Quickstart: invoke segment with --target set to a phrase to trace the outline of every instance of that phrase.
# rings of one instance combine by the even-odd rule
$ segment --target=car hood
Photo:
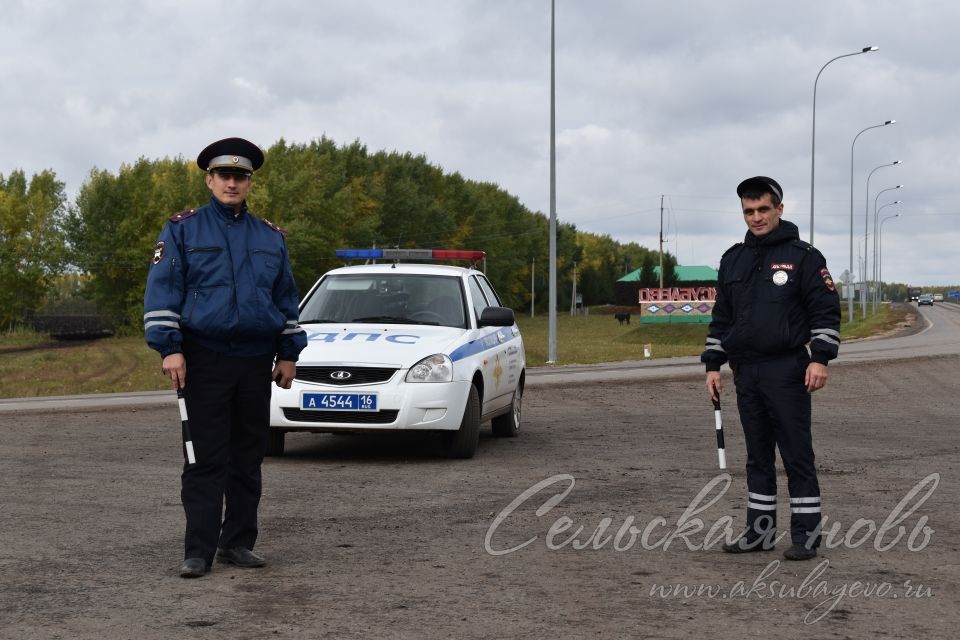
[[[394,325],[348,323],[304,324],[309,344],[301,353],[297,364],[302,366],[334,363],[338,365],[367,365],[409,367],[427,356],[439,353],[449,354],[463,339],[468,330],[455,328],[425,325]]]

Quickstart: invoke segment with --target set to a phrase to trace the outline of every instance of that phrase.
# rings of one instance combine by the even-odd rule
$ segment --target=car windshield
[[[326,276],[302,307],[299,320],[301,324],[324,323],[420,324],[466,328],[463,298],[460,278],[453,276],[396,273],[392,274],[337,274]]]

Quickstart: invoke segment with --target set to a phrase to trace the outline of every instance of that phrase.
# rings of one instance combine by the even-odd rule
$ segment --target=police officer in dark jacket
[[[774,447],[779,448],[788,479],[791,514],[791,547],[783,552],[789,561],[815,558],[820,541],[821,504],[811,434],[811,394],[826,385],[828,361],[838,356],[840,317],[839,298],[822,254],[799,237],[797,226],[781,219],[783,191],[777,181],[761,175],[744,180],[737,189],[748,230],[743,243],[736,244],[723,255],[719,269],[717,295],[702,361],[706,367],[706,390],[716,400],[722,389],[719,369],[727,361],[733,370],[739,411],[747,447],[747,527],[743,537],[722,546],[725,552],[736,553],[771,550],[776,536],[777,495]]]
[[[148,275],[145,296],[144,328],[147,344],[162,355],[162,372],[169,376],[175,388],[182,388],[192,434],[196,462],[183,465],[181,494],[186,516],[185,552],[179,575],[189,578],[206,575],[214,559],[244,567],[263,567],[266,561],[252,551],[257,537],[257,511],[261,493],[261,465],[267,443],[271,381],[284,388],[290,388],[299,354],[306,344],[306,335],[298,323],[299,296],[289,263],[283,231],[268,221],[256,218],[248,211],[245,197],[265,156],[257,146],[240,138],[228,138],[209,145],[196,158],[212,195],[207,205],[172,215],[159,236]]]

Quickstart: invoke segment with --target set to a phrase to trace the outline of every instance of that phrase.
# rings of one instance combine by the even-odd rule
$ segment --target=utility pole
[[[661,195],[660,208],[660,222],[659,245],[659,286],[662,290],[664,286],[663,248],[663,205],[664,195]]]

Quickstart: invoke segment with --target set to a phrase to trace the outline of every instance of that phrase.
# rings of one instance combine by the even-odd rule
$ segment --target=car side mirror
[[[506,327],[515,325],[515,315],[512,309],[503,307],[496,307],[492,306],[484,309],[481,314],[478,325],[479,327],[492,326]]]

